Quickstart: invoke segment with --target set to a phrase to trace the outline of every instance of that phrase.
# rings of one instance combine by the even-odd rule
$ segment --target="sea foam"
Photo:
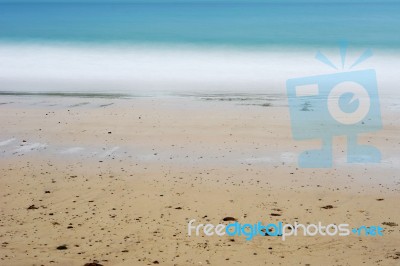
[[[76,92],[99,91],[119,92],[124,91],[242,91],[247,92],[256,91],[285,93],[285,81],[290,78],[335,73],[337,71],[326,66],[314,59],[315,50],[311,49],[296,50],[292,49],[237,49],[229,48],[161,46],[97,45],[37,44],[22,44],[2,43],[0,47],[0,87],[2,91],[72,91]],[[376,68],[382,90],[395,91],[392,85],[400,83],[400,79],[396,72],[400,65],[400,56],[383,53],[379,53],[374,57],[353,70]],[[330,49],[324,53],[331,56],[333,62],[340,62],[340,55],[336,50]],[[348,58],[349,63],[363,51],[350,50]]]

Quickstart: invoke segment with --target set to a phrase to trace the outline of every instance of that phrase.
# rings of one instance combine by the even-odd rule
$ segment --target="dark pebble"
[[[61,245],[57,247],[57,250],[64,250],[68,249],[66,245],[64,244],[65,245]]]

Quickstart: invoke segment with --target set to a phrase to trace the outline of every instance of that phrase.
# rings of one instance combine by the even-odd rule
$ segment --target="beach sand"
[[[289,120],[289,112],[284,100],[252,101],[238,97],[181,97],[93,98],[45,96],[2,96],[0,108],[0,160],[1,164],[0,193],[0,265],[82,265],[93,262],[103,265],[389,265],[400,265],[400,241],[398,204],[400,197],[398,149],[400,143],[398,109],[383,106],[384,130],[361,137],[360,142],[368,142],[380,148],[383,158],[381,164],[349,165],[344,160],[346,148],[342,137],[335,139],[335,163],[332,169],[298,169],[296,159],[300,152],[318,145],[318,141],[296,141],[292,139]],[[280,237],[258,236],[247,242],[243,236],[188,236],[187,229],[188,220],[196,219],[196,223],[225,223],[223,217],[233,217],[241,223],[271,222],[340,224],[347,223],[352,226],[377,225],[384,227],[384,236],[306,236],[288,237],[284,242]]]

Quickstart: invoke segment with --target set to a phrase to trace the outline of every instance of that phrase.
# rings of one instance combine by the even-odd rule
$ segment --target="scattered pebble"
[[[68,249],[67,246],[68,245],[63,244],[65,245],[61,245],[57,247],[57,250],[64,250]]]

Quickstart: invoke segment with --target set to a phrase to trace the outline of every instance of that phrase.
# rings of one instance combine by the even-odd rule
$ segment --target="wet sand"
[[[343,137],[336,138],[334,148],[335,164],[332,169],[298,169],[296,162],[298,152],[317,146],[319,141],[301,142],[291,138],[288,109],[280,99],[247,100],[242,97],[197,97],[175,97],[101,98],[25,96],[13,96],[1,97],[0,114],[1,131],[0,136],[1,185],[0,220],[0,265],[81,265],[92,262],[104,265],[391,265],[400,264],[399,199],[399,131],[398,110],[388,105],[383,108],[384,127],[382,131],[363,136],[359,141],[373,144],[381,149],[383,156],[382,164],[360,165],[349,165],[344,162],[345,147]],[[384,229],[384,236],[289,237],[283,242],[280,237],[258,236],[248,242],[243,237],[187,236],[187,222],[195,218],[197,223],[225,223],[223,217],[233,217],[242,223],[270,222],[305,223],[347,223],[353,226],[381,225]]]

